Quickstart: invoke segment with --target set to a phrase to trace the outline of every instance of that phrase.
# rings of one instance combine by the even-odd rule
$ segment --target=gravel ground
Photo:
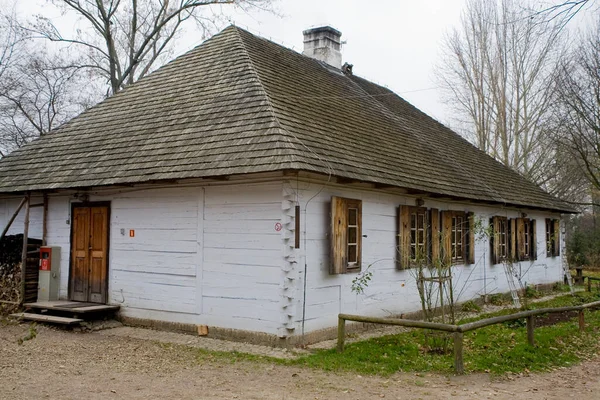
[[[198,399],[424,399],[494,399],[531,400],[577,398],[597,399],[600,392],[600,359],[591,360],[569,369],[560,369],[550,373],[509,377],[494,381],[486,373],[460,377],[449,377],[433,374],[417,374],[399,373],[387,378],[364,376],[348,373],[328,373],[316,370],[282,366],[259,362],[236,362],[227,359],[198,356],[193,343],[189,346],[175,346],[163,343],[172,337],[166,335],[160,343],[150,335],[144,339],[142,333],[112,335],[107,332],[75,333],[39,326],[36,338],[17,344],[30,333],[28,324],[0,326],[0,399]],[[182,339],[175,336],[175,343]]]
[[[154,341],[156,342],[176,344],[213,351],[239,352],[284,359],[289,359],[294,358],[298,355],[308,353],[308,351],[299,349],[290,350],[282,348],[278,348],[256,345],[245,343],[228,341],[171,332],[161,331],[131,327],[121,327],[117,328],[99,331],[98,333],[102,335]]]

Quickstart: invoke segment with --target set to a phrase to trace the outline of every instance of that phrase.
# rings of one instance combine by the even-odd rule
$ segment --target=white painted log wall
[[[290,181],[283,186],[290,192],[297,193],[302,210],[302,247],[307,266],[307,283],[305,332],[333,326],[337,323],[336,314],[342,312],[378,316],[398,314],[420,310],[420,303],[415,281],[409,270],[401,271],[396,270],[395,261],[398,209],[400,205],[414,205],[416,199],[368,190],[350,189],[338,186]],[[331,195],[362,200],[363,245],[362,254],[363,271],[367,266],[372,265],[373,278],[364,294],[358,295],[351,291],[351,283],[357,274],[329,275],[329,225]],[[475,256],[476,264],[468,266],[457,266],[453,268],[455,287],[461,294],[459,301],[464,301],[485,294],[500,293],[509,291],[503,265],[490,266],[490,246],[487,240],[476,240]],[[559,218],[559,215],[527,211],[528,217],[537,219],[537,241],[538,259],[533,263],[521,263],[520,267],[525,272],[523,280],[530,284],[550,283],[562,280],[562,267],[560,257],[546,258],[545,247],[545,217]],[[446,210],[471,211],[488,226],[490,216],[499,215],[514,218],[518,216],[518,211],[514,210],[435,201],[425,199],[425,207]],[[301,325],[302,311],[302,295],[299,295],[297,321]],[[298,275],[303,276],[303,261]]]
[[[121,305],[124,315],[135,317],[257,331],[276,334],[280,326],[281,266],[283,262],[281,233],[275,230],[275,223],[281,221],[282,182],[263,184],[121,191],[117,193],[90,195],[90,201],[110,201],[109,303]],[[70,237],[71,203],[77,201],[65,196],[51,196],[49,202],[48,231],[48,245],[62,247],[60,297],[68,298],[68,284]],[[32,231],[41,233],[42,213],[32,212]],[[20,199],[0,204],[0,217],[5,218],[6,210],[16,207]],[[128,236],[130,229],[135,231],[135,237]]]
[[[215,186],[206,188],[204,219],[204,252],[202,286],[202,323],[213,326],[251,330],[276,334],[281,323],[280,318],[281,313],[280,306],[281,268],[283,263],[281,234],[275,230],[275,224],[281,220],[282,182],[276,183],[255,185]]]
[[[124,191],[91,196],[90,201],[111,201],[109,280],[109,303],[121,305],[126,316],[266,332],[280,335],[301,333],[304,263],[308,264],[305,332],[335,326],[338,312],[378,315],[397,314],[421,309],[415,283],[410,271],[396,271],[395,263],[398,205],[414,203],[414,199],[370,190],[350,189],[338,186],[294,181],[288,182]],[[363,295],[356,295],[349,290],[355,274],[329,276],[329,203],[333,195],[363,200],[363,268],[372,263],[373,279]],[[477,241],[475,251],[476,265],[454,267],[456,287],[463,290],[461,301],[483,294],[485,276],[488,294],[508,291],[503,265],[489,266],[489,243]],[[54,196],[49,199],[48,244],[62,247],[60,296],[68,297],[71,202],[75,201],[66,196]],[[528,271],[524,280],[532,284],[559,281],[562,274],[560,258],[545,258],[545,218],[558,216],[527,211],[529,217],[537,219],[538,260],[532,265],[524,262],[520,267]],[[426,200],[425,207],[472,211],[487,224],[490,217],[495,215],[518,216],[516,210],[438,202]],[[293,207],[297,198],[301,208],[301,247],[300,251],[289,250],[293,239]],[[21,199],[0,200],[0,223],[7,221]],[[41,237],[42,209],[32,209],[31,226],[32,237]],[[9,233],[22,233],[22,214]],[[285,228],[279,233],[274,229],[279,221]],[[135,229],[135,237],[129,238],[129,229]],[[290,321],[288,313],[296,316]]]

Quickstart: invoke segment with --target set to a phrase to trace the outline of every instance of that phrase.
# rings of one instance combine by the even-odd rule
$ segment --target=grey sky
[[[281,16],[265,12],[253,12],[249,14],[234,11],[230,17],[235,24],[298,51],[302,51],[302,31],[310,27],[325,25],[330,25],[342,32],[345,43],[343,50],[343,60],[353,64],[355,74],[386,86],[398,93],[416,106],[443,122],[447,120],[446,107],[441,103],[433,78],[433,67],[439,60],[440,45],[444,33],[453,26],[457,25],[465,0],[430,0],[426,1],[380,0],[369,2],[353,0],[274,0],[274,6]],[[19,0],[17,4],[21,14],[40,13],[53,19],[56,24],[67,29],[79,25],[72,19],[66,18],[47,5],[47,0]],[[190,32],[182,36],[177,47],[182,53],[201,43],[202,39]],[[0,4],[5,3],[11,0],[0,0]]]
[[[343,61],[354,65],[354,73],[388,87],[422,110],[446,124],[450,118],[448,108],[442,102],[434,78],[434,67],[441,62],[442,41],[445,33],[460,23],[460,15],[467,0],[436,0],[418,1],[396,0],[374,0],[370,2],[355,0],[272,0],[279,15],[266,12],[253,11],[249,14],[242,12],[231,12],[229,17],[232,22],[255,33],[301,52],[303,44],[302,31],[311,27],[329,25],[341,31],[346,43],[343,47]],[[86,26],[60,14],[54,7],[48,7],[48,0],[18,0],[17,4],[20,14],[31,14],[39,13],[51,18],[56,25],[66,29],[81,28]],[[201,43],[203,38],[188,30],[178,41],[177,52],[182,53]],[[11,4],[13,0],[0,0],[0,6]]]
[[[440,58],[441,41],[445,32],[459,23],[461,10],[466,0],[430,0],[426,1],[380,0],[369,2],[350,0],[282,0],[275,4],[282,11],[282,18],[264,13],[254,14],[250,16],[237,13],[231,17],[241,27],[247,27],[253,32],[300,51],[302,50],[302,31],[306,28],[323,25],[330,25],[342,32],[345,43],[342,52],[344,61],[354,65],[354,73],[386,86],[398,93],[419,108],[442,121],[447,119],[446,108],[441,102],[434,83],[433,68]]]

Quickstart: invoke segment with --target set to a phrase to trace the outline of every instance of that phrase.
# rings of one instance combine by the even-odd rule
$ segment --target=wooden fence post
[[[534,346],[535,345],[534,332],[535,324],[535,320],[533,315],[531,315],[526,318],[527,332],[527,336],[528,342],[530,346]]]
[[[342,318],[338,316],[338,336],[337,351],[339,352],[343,352],[344,348],[345,336],[345,319]]]
[[[591,292],[591,281],[592,281],[588,275],[587,286],[587,291],[590,292]]]
[[[460,375],[464,374],[463,353],[463,340],[464,336],[462,332],[453,332],[454,340],[454,367],[456,374]]]
[[[584,309],[580,309],[578,313],[579,319],[579,328],[580,332],[583,332],[585,329],[585,318]]]

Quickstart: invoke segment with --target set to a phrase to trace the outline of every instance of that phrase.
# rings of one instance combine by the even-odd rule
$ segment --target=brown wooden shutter
[[[433,266],[437,266],[440,261],[440,217],[438,209],[430,209],[430,228],[431,232],[430,234],[431,258],[431,262]]]
[[[331,200],[331,247],[330,274],[341,274],[346,272],[347,262],[346,258],[347,239],[346,241],[347,229],[347,207],[345,199],[333,196]]]
[[[554,230],[553,235],[554,251],[553,255],[556,256],[560,256],[560,223],[559,219],[555,219],[553,222]]]
[[[452,263],[451,250],[452,218],[452,211],[441,211],[441,226],[442,224],[441,233],[441,249],[442,261],[445,265],[449,265]]]
[[[516,244],[517,256],[516,260],[521,261],[526,258],[525,249],[525,229],[524,218],[516,218],[516,238],[517,242]]]
[[[552,257],[554,253],[554,244],[552,231],[553,227],[552,222],[553,224],[553,219],[546,218],[545,220],[546,238],[546,257]]]
[[[467,264],[475,264],[475,239],[474,239],[475,221],[474,212],[469,212],[466,214],[467,224],[467,232],[466,237],[467,249],[467,253],[465,259]]]
[[[399,207],[399,215],[398,224],[399,228],[398,239],[398,246],[397,269],[405,269],[410,267],[410,207],[404,205]]]
[[[494,217],[490,219],[491,231],[490,240],[491,254],[492,264],[494,265],[499,263],[499,238],[498,234],[499,230],[499,217]]]
[[[531,219],[530,222],[530,255],[529,255],[531,260],[537,260],[537,248],[536,231],[537,233],[536,224],[536,219]]]
[[[511,262],[517,260],[517,236],[516,219],[511,219],[508,221],[509,237],[509,248],[508,257]]]

